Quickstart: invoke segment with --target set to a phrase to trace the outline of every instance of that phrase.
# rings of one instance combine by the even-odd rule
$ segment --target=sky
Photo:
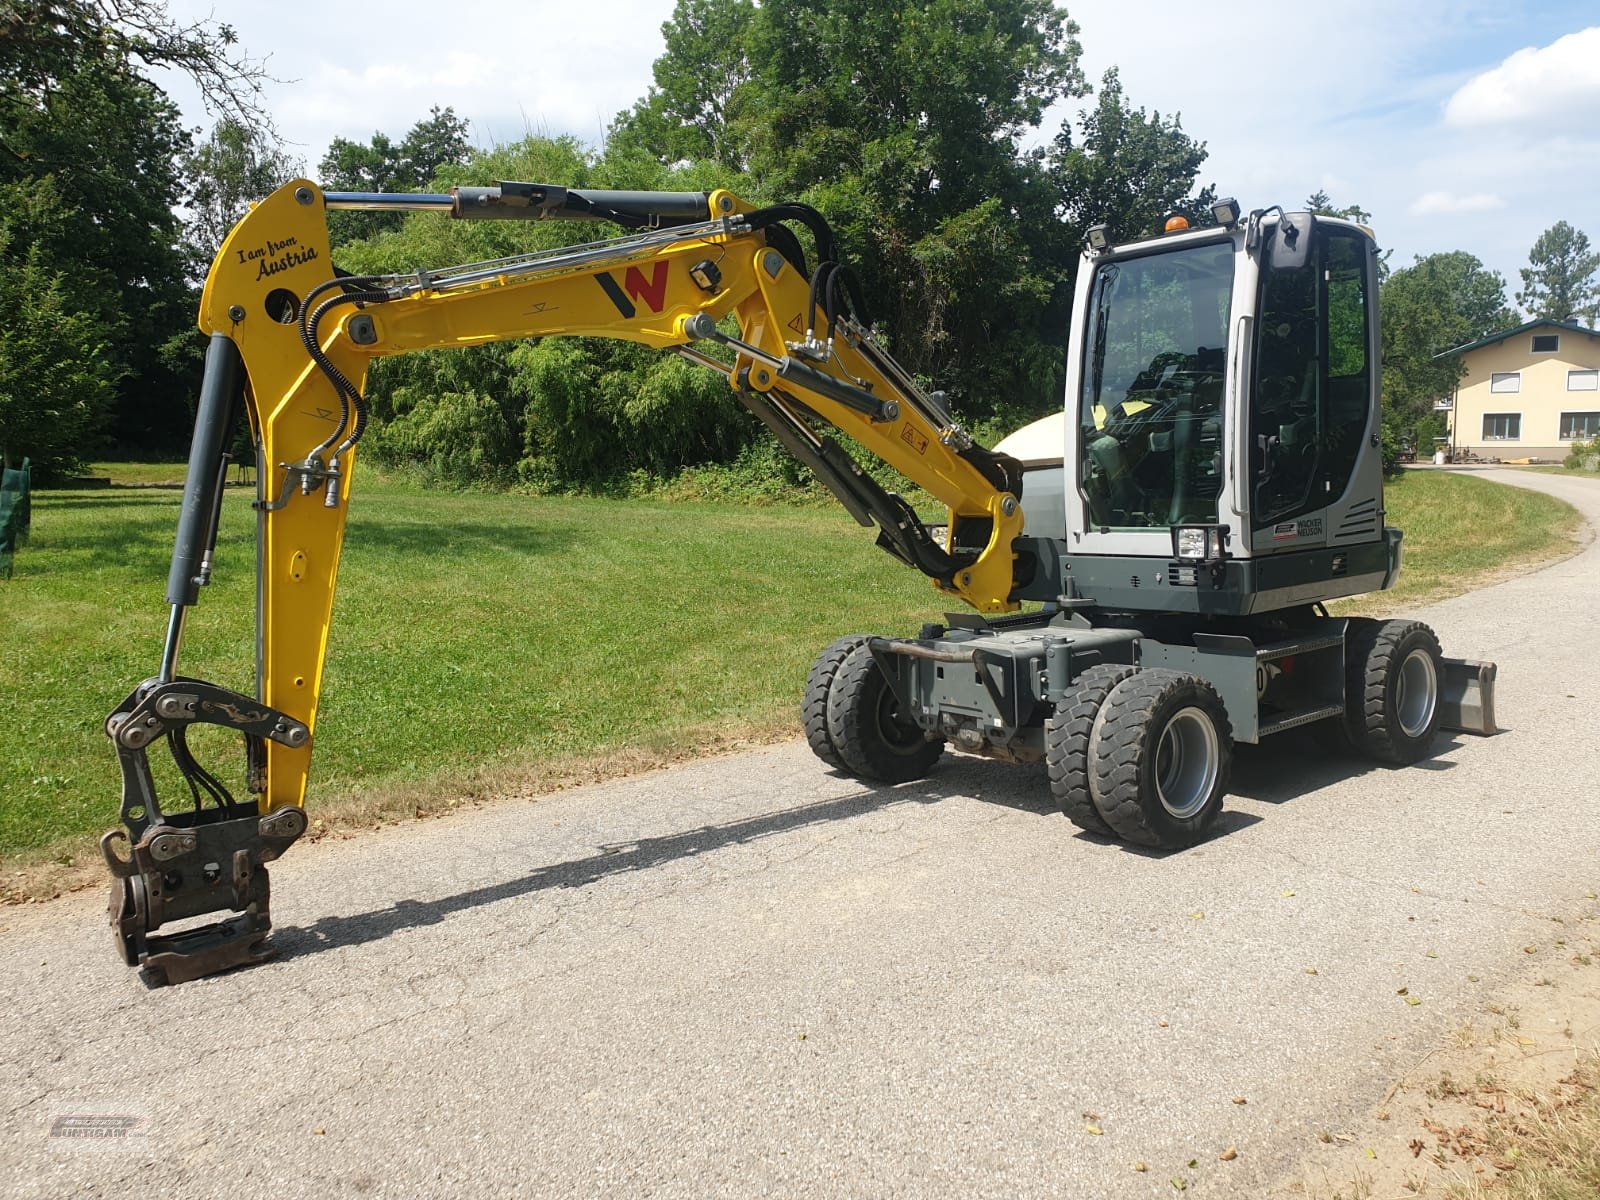
[[[1532,243],[1548,226],[1565,219],[1600,245],[1600,0],[1347,0],[1339,8],[1256,0],[1211,6],[1159,0],[1074,0],[1063,7],[1079,28],[1083,68],[1092,83],[1114,65],[1132,105],[1180,117],[1186,131],[1209,147],[1201,178],[1250,209],[1278,203],[1290,209],[1321,188],[1338,204],[1365,207],[1394,268],[1433,252],[1465,249],[1505,276],[1512,301]],[[378,130],[398,138],[434,105],[452,106],[482,145],[511,142],[531,132],[600,143],[609,120],[647,92],[673,0],[593,0],[581,5],[538,0],[521,4],[387,0],[380,6],[285,0],[271,4],[168,0],[174,18],[230,23],[244,48],[282,82],[267,86],[266,103],[291,151],[305,159],[310,175],[334,136],[365,142]],[[187,80],[161,78],[193,127],[212,121]],[[1038,136],[1047,140],[1092,97],[1053,110]]]

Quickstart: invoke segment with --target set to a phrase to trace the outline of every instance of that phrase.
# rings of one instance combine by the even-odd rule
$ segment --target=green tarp
[[[0,577],[10,578],[13,556],[19,544],[25,540],[30,526],[30,487],[31,475],[29,461],[25,458],[19,468],[6,468],[0,475]]]

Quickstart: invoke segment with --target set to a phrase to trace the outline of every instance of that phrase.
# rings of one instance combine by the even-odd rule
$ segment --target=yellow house
[[[1456,452],[1505,461],[1533,458],[1559,462],[1567,456],[1573,442],[1600,437],[1600,332],[1571,323],[1536,320],[1456,348],[1439,357],[1460,357],[1465,369],[1451,399],[1437,402],[1436,408],[1448,409],[1450,444]]]

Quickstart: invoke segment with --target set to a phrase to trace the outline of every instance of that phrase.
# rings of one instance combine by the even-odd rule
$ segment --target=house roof
[[[1557,321],[1549,319],[1535,319],[1515,327],[1497,332],[1475,341],[1437,354],[1434,358],[1444,358],[1459,355],[1495,343],[1503,341],[1511,337],[1541,327],[1548,327],[1564,331],[1582,333],[1594,338],[1600,338],[1600,331],[1588,329],[1574,321]]]

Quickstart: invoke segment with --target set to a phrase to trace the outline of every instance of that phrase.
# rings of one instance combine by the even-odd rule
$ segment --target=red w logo
[[[632,318],[637,312],[633,301],[640,301],[653,313],[661,312],[665,303],[668,278],[668,263],[664,259],[653,264],[649,279],[636,265],[627,268],[621,288],[610,272],[600,272],[594,277],[624,318]]]

